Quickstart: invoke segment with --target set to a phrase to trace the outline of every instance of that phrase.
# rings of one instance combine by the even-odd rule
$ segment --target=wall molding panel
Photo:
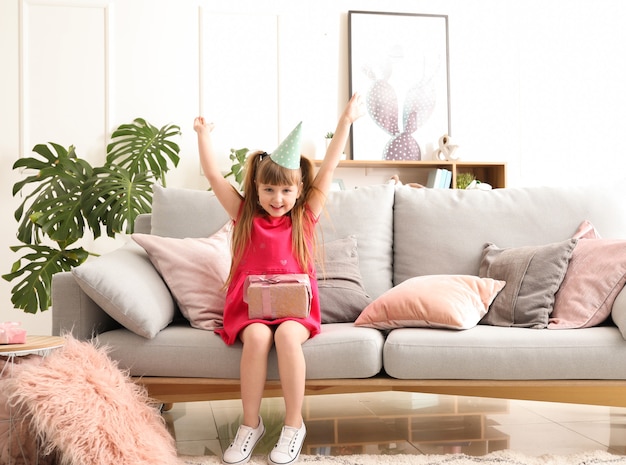
[[[220,125],[214,136],[216,147],[221,152],[229,153],[230,147],[269,150],[273,150],[278,142],[279,134],[279,98],[278,16],[274,14],[237,14],[215,13],[200,7],[199,34],[199,78],[200,112]]]
[[[19,7],[19,70],[20,94],[19,101],[20,123],[20,156],[29,155],[33,145],[40,143],[55,142],[64,146],[75,145],[79,156],[88,160],[98,160],[102,158],[106,148],[106,141],[112,116],[112,43],[113,39],[111,23],[113,6],[111,1],[93,0],[69,1],[21,0]]]

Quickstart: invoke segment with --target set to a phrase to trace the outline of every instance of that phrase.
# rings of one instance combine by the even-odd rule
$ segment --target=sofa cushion
[[[455,329],[468,329],[474,327],[487,312],[491,303],[497,294],[504,287],[505,282],[487,278],[459,275],[436,275],[411,278],[396,286],[383,294],[365,308],[354,325],[385,329],[392,329],[402,327],[425,327]]]
[[[453,331],[425,328],[404,328],[392,330],[387,337],[384,349],[384,364],[386,373],[393,377],[403,379],[420,379],[527,380],[554,379],[591,380],[626,379],[626,345],[618,329],[613,326],[599,326],[582,330],[570,329],[559,331],[538,330],[512,327],[508,328],[484,325],[478,325],[467,331]]]
[[[217,232],[230,219],[212,191],[169,187],[165,188],[158,184],[153,184],[152,216],[151,221],[151,233],[160,236],[181,238],[190,237],[207,237]]]
[[[392,287],[393,267],[393,223],[394,201],[394,187],[386,184],[360,187],[356,189],[329,192],[325,210],[321,215],[318,229],[319,235],[319,243],[328,242],[354,235],[358,243],[359,266],[362,275],[364,287],[369,295],[374,299]]]
[[[321,249],[323,256],[322,266],[317,267],[318,284],[322,323],[354,322],[364,308],[370,303],[371,299],[363,287],[362,278],[359,266],[358,249],[355,235],[325,243]]]
[[[579,226],[575,232],[572,237],[578,239],[588,238],[589,239],[596,239],[601,237],[596,229],[590,221],[584,220]]]
[[[133,234],[132,238],[146,250],[151,261],[168,286],[177,303],[182,315],[196,328],[210,330],[222,326],[225,295],[224,285],[228,276],[231,264],[231,255],[229,241],[232,223],[228,222],[218,232],[207,238],[173,238],[147,234]]]
[[[570,264],[560,289],[556,294],[554,308],[548,328],[552,329],[573,328],[583,328],[596,325],[605,321],[610,314],[614,301],[618,294],[623,288],[626,281],[626,241],[622,240],[598,239],[580,239],[574,250]]]
[[[120,248],[72,269],[72,273],[82,290],[108,314],[125,327],[142,337],[152,338],[172,321],[175,313],[176,306],[167,286],[150,261],[145,251],[133,242],[129,242]]]
[[[489,191],[453,189],[416,189],[406,186],[397,187],[394,208],[394,285],[414,276],[442,274],[462,274],[477,275],[484,244],[490,242],[502,247],[513,247],[548,244],[570,238],[582,220],[587,219],[595,225],[605,238],[626,240],[626,183],[612,185],[592,185],[493,189]]]
[[[551,315],[548,329],[580,328],[593,326],[603,323],[611,313],[614,301],[618,294],[623,288],[626,281],[626,241],[601,239],[593,224],[585,220],[579,227],[573,237],[580,239],[574,250],[563,282],[555,297],[554,309]]]
[[[132,376],[200,377],[238,379],[242,347],[240,341],[228,347],[214,332],[195,329],[184,323],[173,323],[151,340],[144,339],[125,329],[117,329],[103,333],[98,336],[98,343],[111,347],[110,356],[119,362],[119,367],[129,370]],[[306,361],[306,375],[308,379],[365,378],[378,374],[382,368],[382,350],[385,339],[379,330],[368,328],[357,328],[351,323],[323,324],[321,333],[305,342],[303,348]],[[278,368],[275,350],[272,348],[269,358],[268,379],[278,379]]]
[[[506,281],[506,286],[494,300],[486,316],[481,320],[482,324],[536,328],[546,328],[554,305],[555,295],[564,278],[577,238],[540,246],[528,246],[502,249],[493,244],[487,244],[484,249],[478,276]]]

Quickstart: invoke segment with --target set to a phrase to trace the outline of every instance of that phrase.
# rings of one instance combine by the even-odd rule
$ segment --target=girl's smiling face
[[[267,213],[273,217],[279,217],[288,213],[294,206],[301,192],[301,185],[276,185],[259,183],[256,187],[260,205]]]

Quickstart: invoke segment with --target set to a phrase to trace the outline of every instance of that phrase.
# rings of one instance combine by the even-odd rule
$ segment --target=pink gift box
[[[18,322],[6,322],[4,323],[0,323],[0,344],[22,344],[26,343],[26,330],[19,327],[22,324]]]
[[[244,285],[244,301],[248,303],[250,319],[264,319],[269,320],[288,317],[305,318],[309,316],[311,304],[311,286],[308,274],[276,274],[274,275],[249,275]]]

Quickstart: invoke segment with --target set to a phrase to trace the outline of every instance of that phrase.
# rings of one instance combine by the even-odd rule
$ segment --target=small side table
[[[62,347],[65,343],[65,339],[57,336],[27,336],[25,344],[0,344],[0,356],[8,358],[3,368],[0,372],[0,378],[12,376],[15,359],[17,357],[33,354],[45,357],[53,350]],[[8,433],[8,444],[12,445],[12,435],[15,431],[15,422],[20,420],[13,416],[12,410],[9,406]],[[22,455],[22,459],[19,463],[29,463],[24,450],[20,444],[20,455]],[[12,465],[10,461],[8,465]],[[35,464],[38,462],[31,462]]]
[[[11,357],[30,354],[36,354],[45,355],[54,349],[62,347],[65,343],[65,339],[57,336],[27,336],[25,344],[0,344],[0,355]]]

